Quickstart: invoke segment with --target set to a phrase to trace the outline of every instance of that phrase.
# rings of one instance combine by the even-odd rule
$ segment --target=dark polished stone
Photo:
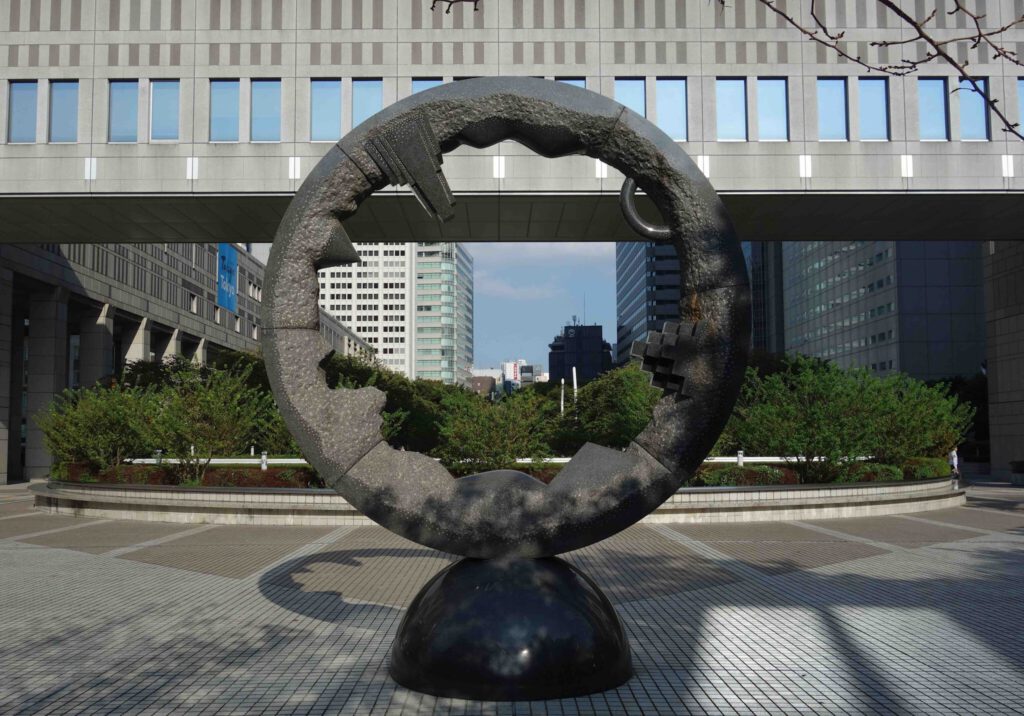
[[[434,576],[415,597],[400,625],[392,651],[390,674],[398,683],[410,689],[435,695],[475,700],[525,700],[563,698],[602,691],[619,686],[630,678],[632,671],[628,640],[611,604],[594,583],[577,569],[557,558],[536,559],[464,559]]]

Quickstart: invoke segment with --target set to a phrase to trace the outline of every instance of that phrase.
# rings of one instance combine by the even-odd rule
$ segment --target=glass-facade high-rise
[[[864,367],[881,374],[899,371],[926,380],[975,375],[984,359],[984,306],[981,245],[976,242],[915,242],[863,241],[855,242],[788,242],[783,245],[786,351],[826,358],[843,367]]]
[[[678,319],[679,286],[679,266],[675,248],[670,244],[639,242],[621,242],[616,244],[616,286],[617,326],[614,362],[619,365],[628,362],[633,341],[646,337],[647,331],[660,329],[665,320]]]
[[[469,380],[473,359],[473,260],[467,249],[459,243],[416,243],[415,324],[415,377],[461,384]]]

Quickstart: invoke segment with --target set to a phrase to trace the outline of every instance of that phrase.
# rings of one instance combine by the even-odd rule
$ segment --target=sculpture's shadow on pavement
[[[365,617],[367,611],[375,611],[378,618],[398,617],[423,585],[433,576],[458,558],[431,549],[430,548],[360,548],[319,552],[299,557],[276,566],[260,576],[258,588],[264,597],[275,604],[296,614],[326,622],[348,622]]]

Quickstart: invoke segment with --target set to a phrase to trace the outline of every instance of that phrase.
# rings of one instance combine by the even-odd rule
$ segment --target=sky
[[[498,367],[499,361],[523,358],[530,364],[548,365],[548,344],[576,314],[580,322],[602,324],[606,341],[613,344],[615,336],[615,243],[550,242],[546,243],[474,243],[466,245],[474,258],[475,290],[475,320],[474,363],[477,368]]]
[[[604,339],[612,344],[615,338],[615,244],[603,242],[552,242],[548,243],[472,243],[466,245],[474,259],[475,316],[474,367],[496,369],[501,361],[523,359],[532,364],[548,366],[548,344],[575,315],[581,323],[600,324],[604,327]],[[266,262],[270,244],[255,244],[254,252],[258,259]]]

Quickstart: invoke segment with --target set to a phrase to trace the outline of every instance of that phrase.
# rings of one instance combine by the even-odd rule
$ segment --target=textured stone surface
[[[401,535],[435,548],[474,557],[554,555],[598,541],[636,522],[670,496],[710,450],[727,419],[739,390],[749,344],[749,302],[746,271],[738,239],[712,186],[680,147],[651,123],[604,96],[561,83],[525,78],[494,77],[450,83],[406,98],[359,125],[327,153],[296,195],[277,233],[268,268],[268,300],[264,302],[268,372],[286,420],[309,459],[336,490],[360,510]],[[580,153],[596,157],[632,178],[656,204],[677,249],[681,271],[680,323],[698,328],[688,339],[687,349],[674,360],[654,419],[625,454],[604,461],[597,446],[587,446],[566,469],[566,477],[549,487],[514,473],[490,474],[446,484],[440,467],[381,445],[378,415],[383,395],[374,390],[355,398],[344,397],[353,391],[326,389],[317,367],[324,354],[315,337],[318,293],[316,269],[355,258],[339,222],[354,214],[362,200],[395,179],[412,182],[430,212],[445,215],[446,188],[432,153],[435,139],[443,154],[461,145],[485,147],[510,138],[549,158]],[[402,136],[415,137],[425,157],[395,143]]]

